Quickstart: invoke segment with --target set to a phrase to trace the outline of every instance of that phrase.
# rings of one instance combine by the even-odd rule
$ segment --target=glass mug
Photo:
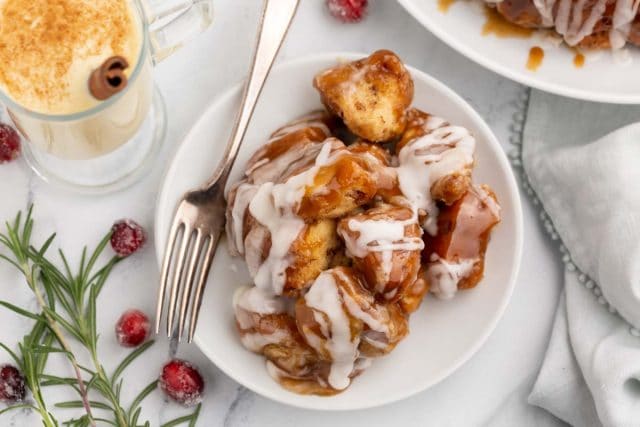
[[[83,192],[100,193],[121,189],[131,184],[148,170],[159,151],[166,132],[166,109],[161,96],[153,82],[153,66],[173,53],[187,41],[209,27],[212,21],[212,0],[129,0],[143,39],[135,68],[131,73],[123,90],[91,108],[73,114],[59,115],[43,114],[26,109],[0,90],[0,100],[4,103],[13,122],[27,141],[23,148],[25,158],[33,170],[46,181]]]

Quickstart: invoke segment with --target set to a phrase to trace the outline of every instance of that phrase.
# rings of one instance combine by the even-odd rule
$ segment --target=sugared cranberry
[[[193,406],[201,401],[204,388],[204,380],[196,368],[186,361],[178,359],[174,359],[169,362],[163,367],[161,376],[159,380],[160,387],[166,395],[175,401],[186,406]]]
[[[368,5],[368,0],[327,0],[326,4],[331,15],[344,22],[351,23],[360,21],[365,16]]]
[[[0,164],[11,161],[19,156],[21,148],[20,141],[20,137],[14,128],[6,124],[0,123]]]
[[[117,339],[120,345],[127,347],[135,347],[143,343],[149,335],[150,327],[150,323],[148,317],[141,311],[132,309],[125,312],[117,322],[115,330]]]
[[[112,228],[111,245],[114,251],[121,257],[127,257],[140,249],[144,244],[146,240],[146,233],[142,227],[132,220],[128,219],[125,220],[121,220],[115,223]]]
[[[25,379],[22,373],[16,367],[6,364],[0,366],[0,400],[9,403],[21,402],[25,398],[26,392],[25,383]]]

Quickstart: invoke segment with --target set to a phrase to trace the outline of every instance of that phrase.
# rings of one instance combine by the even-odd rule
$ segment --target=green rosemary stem
[[[104,383],[109,385],[108,392],[109,392],[105,397],[111,402],[113,411],[119,427],[129,427],[122,407],[121,407],[119,399],[114,389],[113,390],[114,384],[110,380],[99,361],[98,355],[96,349],[92,348],[91,351],[91,358],[97,373],[99,377]]]
[[[46,408],[46,406],[41,396],[38,387],[38,393],[33,393],[37,406],[40,416],[45,427],[58,427],[58,425]],[[32,390],[33,392],[33,387]]]
[[[78,363],[67,341],[58,324],[46,311],[48,307],[44,298],[39,289],[27,262],[23,261],[21,263],[22,272],[29,286],[32,290],[43,313],[46,319],[50,329],[54,334],[63,349],[67,352],[67,356],[75,372],[82,402],[88,417],[89,422],[92,427],[97,427],[94,420],[88,398],[88,394],[84,383]]]

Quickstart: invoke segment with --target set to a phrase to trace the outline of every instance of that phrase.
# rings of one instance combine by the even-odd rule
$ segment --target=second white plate
[[[468,58],[489,69],[508,78],[529,86],[560,95],[591,101],[627,104],[640,104],[640,57],[640,48],[634,47],[628,48],[632,60],[628,62],[615,61],[608,49],[599,53],[597,59],[592,60],[588,58],[583,67],[578,68],[573,65],[574,52],[565,47],[547,48],[542,64],[536,71],[531,71],[526,68],[529,51],[532,46],[541,44],[534,38],[498,38],[492,35],[482,36],[482,28],[487,20],[476,2],[456,0],[445,14],[438,9],[439,0],[398,0],[401,5],[425,27],[444,42]]]
[[[461,98],[435,79],[410,67],[415,83],[415,106],[469,128],[478,140],[476,155],[478,165],[474,173],[476,182],[491,184],[503,207],[503,220],[493,234],[486,260],[485,279],[475,290],[461,293],[450,302],[427,298],[420,310],[411,317],[411,334],[387,357],[376,360],[371,368],[355,379],[351,387],[341,394],[331,397],[302,396],[287,391],[267,375],[263,358],[244,349],[240,343],[234,323],[232,296],[236,288],[251,282],[243,260],[230,258],[225,241],[219,246],[208,282],[195,340],[203,352],[223,371],[241,384],[262,395],[280,402],[304,408],[331,410],[361,409],[393,402],[423,390],[447,377],[475,353],[490,334],[504,310],[511,295],[519,265],[522,245],[522,214],[516,182],[505,154],[491,131],[478,114]],[[155,229],[157,257],[161,260],[176,204],[184,192],[202,184],[214,170],[224,149],[240,99],[240,85],[222,96],[209,107],[188,135],[172,161],[165,178],[158,199]],[[283,124],[321,106],[318,95],[310,83],[316,73],[335,64],[338,59],[355,59],[365,55],[343,54],[324,54],[293,61],[275,68],[267,82],[231,177],[231,182],[238,180],[250,155],[267,140],[270,133]]]

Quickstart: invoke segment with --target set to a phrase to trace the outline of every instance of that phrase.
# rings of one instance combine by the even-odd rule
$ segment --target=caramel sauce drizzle
[[[486,21],[482,29],[482,36],[493,35],[500,38],[512,37],[519,38],[528,38],[533,34],[534,29],[524,28],[509,22],[506,20],[493,8],[485,6],[484,11]]]
[[[530,49],[528,58],[526,68],[531,71],[536,71],[542,64],[544,57],[544,51],[541,47],[535,46]]]
[[[443,13],[449,12],[448,11],[451,6],[456,0],[438,0],[438,10]]]
[[[574,57],[573,62],[573,63],[576,68],[581,68],[584,66],[585,62],[585,57],[582,53],[578,52],[577,51]]]

